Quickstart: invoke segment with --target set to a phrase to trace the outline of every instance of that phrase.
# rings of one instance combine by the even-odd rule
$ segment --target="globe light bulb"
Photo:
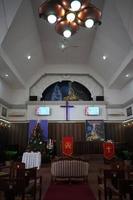
[[[69,38],[71,35],[71,31],[70,30],[66,30],[63,32],[63,36],[66,38]]]
[[[94,20],[92,19],[87,19],[85,22],[85,26],[88,28],[92,28],[94,24]]]
[[[75,20],[75,14],[73,13],[68,13],[66,17],[68,21],[72,22],[73,21]]]
[[[47,17],[49,23],[54,24],[56,22],[57,18],[54,14],[52,14]]]
[[[75,0],[71,2],[71,10],[74,11],[78,11],[80,9],[81,5],[81,3],[77,0]]]

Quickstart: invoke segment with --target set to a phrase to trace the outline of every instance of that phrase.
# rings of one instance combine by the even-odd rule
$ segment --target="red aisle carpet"
[[[44,200],[96,200],[96,199],[93,194],[91,190],[88,185],[84,184],[53,184],[49,186],[48,190],[45,195]]]

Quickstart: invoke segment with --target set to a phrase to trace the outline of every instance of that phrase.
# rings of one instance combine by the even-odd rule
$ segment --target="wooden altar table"
[[[22,162],[25,163],[25,167],[26,169],[30,168],[37,167],[37,169],[40,169],[41,163],[41,153],[39,152],[24,152],[22,158]]]

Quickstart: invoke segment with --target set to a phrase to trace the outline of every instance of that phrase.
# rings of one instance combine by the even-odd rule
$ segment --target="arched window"
[[[93,100],[93,99],[90,92],[86,87],[79,83],[75,81],[74,81],[64,80],[66,81],[56,82],[49,86],[43,91],[41,100],[48,101],[56,101],[67,100],[76,101],[80,100],[87,101]]]

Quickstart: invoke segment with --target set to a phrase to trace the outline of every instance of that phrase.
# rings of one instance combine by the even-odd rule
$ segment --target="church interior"
[[[79,199],[90,200],[129,200],[133,199],[133,85],[133,0],[127,0],[54,0],[0,0],[0,200],[67,200]]]

